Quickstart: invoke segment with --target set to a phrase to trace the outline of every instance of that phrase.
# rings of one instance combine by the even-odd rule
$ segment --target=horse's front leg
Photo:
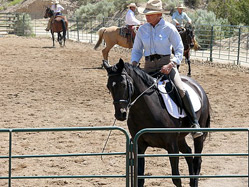
[[[190,63],[191,65],[190,56],[190,52],[189,50],[186,56],[186,61],[188,65],[188,74],[186,75],[191,76],[191,67]]]
[[[179,157],[169,157],[172,171],[172,175],[180,175],[179,170]],[[174,140],[174,141],[170,143],[172,144],[168,146],[167,149],[169,154],[179,154],[179,150],[178,145],[176,140]],[[181,179],[176,178],[172,178],[172,180],[176,187],[182,187],[181,180]]]
[[[133,171],[135,172],[135,176],[142,176],[144,175],[145,161],[144,157],[140,157],[139,159],[138,157],[138,166],[137,171]],[[138,154],[144,154],[146,149],[147,149],[147,146],[139,144],[138,147]],[[138,179],[138,181],[135,181],[135,186],[139,187],[143,187],[144,185],[144,179]]]
[[[54,37],[54,33],[51,29],[52,38],[53,42],[53,47],[55,47]]]

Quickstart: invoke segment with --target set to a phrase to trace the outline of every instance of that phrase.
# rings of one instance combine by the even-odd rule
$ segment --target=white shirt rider
[[[54,4],[51,6],[51,10],[53,10],[55,15],[60,15],[61,13],[62,10],[63,12],[64,8],[59,4]]]
[[[130,8],[127,13],[125,19],[126,26],[127,25],[140,25],[141,23],[140,21],[135,18],[135,13],[134,13],[136,9],[136,7],[128,7]]]

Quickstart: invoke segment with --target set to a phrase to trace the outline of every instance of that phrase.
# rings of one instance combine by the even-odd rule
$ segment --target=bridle
[[[158,84],[158,83],[163,77],[163,75],[158,78],[158,79],[154,81],[154,83],[145,90],[131,102],[131,97],[134,92],[134,90],[133,85],[129,79],[130,78],[131,80],[131,78],[127,73],[123,73],[121,74],[122,76],[123,74],[126,78],[127,85],[128,89],[128,98],[126,99],[115,100],[114,99],[113,104],[119,104],[123,103],[127,104],[127,108],[130,109],[138,99],[142,96],[149,90]],[[112,74],[107,76],[110,76],[108,77],[113,76],[120,76],[120,75],[120,74]]]
[[[189,46],[191,43],[194,43],[193,39],[194,39],[193,29],[191,28],[186,28],[186,39]]]
[[[124,103],[128,105],[131,103],[131,97],[133,93],[134,90],[133,85],[131,82],[132,81],[128,79],[130,78],[131,80],[130,75],[129,77],[127,73],[121,73],[121,76],[124,75],[126,79],[128,90],[128,97],[127,99],[123,99],[115,100],[114,98],[113,104],[120,104]],[[110,74],[107,76],[111,77],[116,76],[120,76],[120,74]]]

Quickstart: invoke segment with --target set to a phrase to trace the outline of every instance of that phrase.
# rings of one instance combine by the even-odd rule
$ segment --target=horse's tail
[[[95,46],[94,47],[95,50],[99,47],[102,42],[104,33],[106,29],[107,28],[103,27],[99,29],[98,32],[99,38]]]
[[[195,51],[199,50],[201,47],[195,38],[194,39],[194,47],[193,47]]]
[[[64,41],[66,38],[66,24],[64,19],[61,19],[62,25],[63,33]]]

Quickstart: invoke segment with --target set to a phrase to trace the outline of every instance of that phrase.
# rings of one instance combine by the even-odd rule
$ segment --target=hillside
[[[1,6],[6,8],[0,12],[6,12],[11,13],[15,12],[20,13],[26,13],[30,14],[32,18],[42,18],[44,14],[45,8],[46,7],[51,5],[51,0],[25,0],[21,3],[14,6],[9,6],[11,7],[7,7],[9,1],[7,0],[1,0],[0,3]],[[63,13],[70,15],[78,8],[78,6],[76,2],[71,0],[60,0],[60,4],[65,8],[65,12]]]

